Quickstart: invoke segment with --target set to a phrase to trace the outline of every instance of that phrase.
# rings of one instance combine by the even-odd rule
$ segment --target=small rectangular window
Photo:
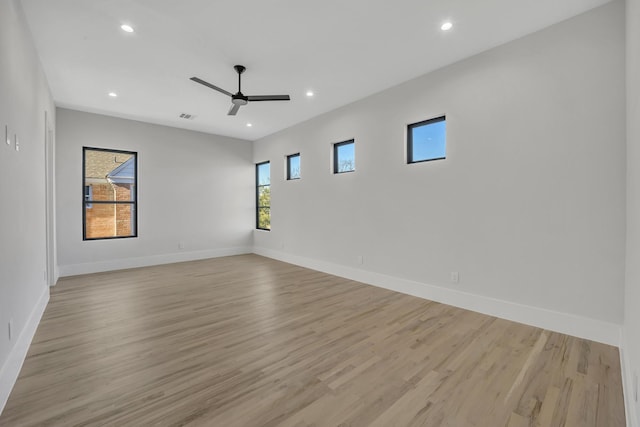
[[[295,153],[297,154],[288,155],[286,159],[287,165],[287,180],[291,180],[300,179],[301,175],[300,174],[300,153]]]
[[[256,164],[256,228],[262,230],[270,230],[270,162],[268,161],[262,163]]]
[[[349,172],[355,171],[355,140],[344,141],[333,145],[333,170],[334,174]]]
[[[83,240],[90,240],[137,237],[137,153],[126,151],[83,147]]]
[[[445,116],[444,116],[408,125],[407,140],[407,163],[413,163],[444,159],[446,158],[446,125]]]

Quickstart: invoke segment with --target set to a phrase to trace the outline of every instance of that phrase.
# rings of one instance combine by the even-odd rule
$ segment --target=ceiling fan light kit
[[[197,77],[191,77],[190,80],[208,87],[226,95],[231,97],[232,105],[227,115],[236,115],[240,107],[246,105],[250,102],[261,101],[290,101],[290,95],[258,95],[246,96],[241,91],[241,76],[247,68],[241,65],[235,65],[234,68],[238,75],[238,89],[237,93],[233,94],[227,91],[201,79]]]

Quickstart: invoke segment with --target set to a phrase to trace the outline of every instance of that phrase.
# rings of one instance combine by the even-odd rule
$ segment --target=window
[[[296,154],[288,155],[286,159],[287,165],[287,180],[291,180],[300,179],[301,175],[300,174],[300,154],[298,153]]]
[[[413,163],[433,160],[446,159],[445,144],[446,125],[445,116],[444,116],[408,125],[407,140],[407,163]]]
[[[137,153],[125,151],[83,147],[83,239],[88,240],[137,237]]]
[[[333,149],[333,171],[335,174],[355,171],[355,143],[353,139],[348,141],[342,142],[334,144]]]
[[[256,165],[256,228],[263,230],[270,230],[270,162],[268,161]]]

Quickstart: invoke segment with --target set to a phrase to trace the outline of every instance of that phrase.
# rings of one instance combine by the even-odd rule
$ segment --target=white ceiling
[[[298,0],[22,0],[28,22],[55,100],[58,106],[252,140],[262,137],[451,63],[545,27],[605,3],[609,0]],[[245,65],[247,69],[243,76],[243,93],[251,95],[272,94],[291,94],[292,102],[256,102],[241,108],[237,116],[226,116],[231,103],[229,97],[188,80],[192,76],[197,76],[233,93],[237,91],[237,76],[232,67],[235,63]],[[445,33],[439,27],[446,19],[454,23],[453,29]],[[119,27],[124,23],[134,26],[134,34],[125,33]],[[192,121],[178,118],[181,112],[198,116]],[[309,88],[317,94],[311,100],[304,95]],[[112,91],[118,94],[117,99],[107,96]]]

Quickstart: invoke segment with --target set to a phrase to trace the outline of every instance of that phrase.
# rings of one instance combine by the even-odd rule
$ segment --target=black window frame
[[[336,143],[333,144],[333,174],[339,174],[355,172],[355,139],[348,140]],[[339,167],[338,150],[341,146],[349,145],[353,143],[354,149],[354,162],[353,169],[343,171],[339,171]]]
[[[445,156],[441,157],[419,160],[413,160],[413,129],[420,127],[427,126],[435,123],[444,122],[446,123],[446,114],[441,116],[437,117],[410,124],[407,125],[407,164],[421,163],[446,159],[446,139],[445,142]]]
[[[271,176],[270,161],[263,161],[265,162],[256,163],[255,167],[256,185],[256,229],[264,231],[271,231],[271,228],[264,228],[260,227],[259,215],[261,209],[268,209],[269,213],[269,227],[271,227],[270,202],[268,206],[261,206],[259,201],[260,197],[260,189],[263,187],[270,187]],[[259,178],[259,167],[265,164],[269,164],[269,184],[265,185],[260,185]]]
[[[85,204],[86,209],[91,209],[92,207],[92,203],[89,203],[92,201],[93,193],[92,189],[92,185],[86,185],[85,183],[84,190],[84,198],[85,202],[90,202]]]
[[[291,154],[286,156],[286,180],[297,180],[301,179],[301,173],[299,169],[298,173],[298,177],[292,177],[291,174],[291,159],[297,157],[301,161],[301,157],[299,152],[297,153]]]
[[[83,241],[109,240],[134,238],[138,238],[138,152],[123,150],[83,146],[82,165],[82,215]],[[88,200],[86,192],[86,151],[98,151],[125,154],[134,156],[134,173],[133,196],[133,200],[129,201],[120,201],[116,200],[110,201],[106,201]],[[134,229],[133,234],[125,236],[88,237],[87,236],[86,209],[91,208],[96,204],[127,204],[132,205],[133,219]],[[93,195],[93,191],[91,191],[91,198]]]

